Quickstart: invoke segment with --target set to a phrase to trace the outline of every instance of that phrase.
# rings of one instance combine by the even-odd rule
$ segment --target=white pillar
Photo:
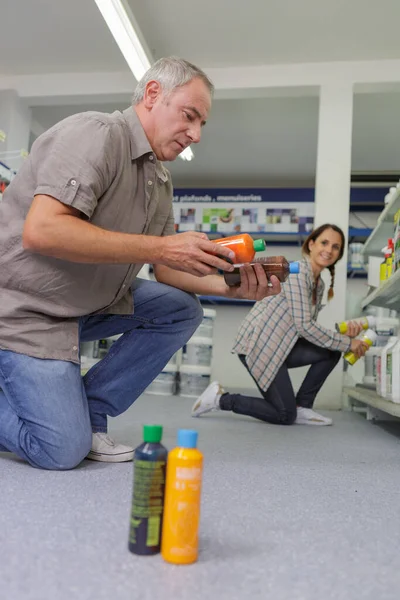
[[[0,161],[4,162],[12,169],[17,170],[24,159],[19,155],[13,155],[13,160],[9,157],[4,156],[3,152],[14,152],[18,153],[23,150],[28,151],[31,122],[31,110],[21,99],[15,90],[5,90],[0,92],[0,130],[4,131],[6,135],[5,141],[0,143]]]
[[[353,90],[350,84],[343,85],[339,83],[321,86],[320,97],[315,201],[315,227],[328,222],[338,225],[343,231],[348,242],[351,165],[353,98]],[[344,320],[345,314],[347,278],[347,243],[343,258],[335,267],[335,297],[323,310],[319,318],[319,322],[329,328],[333,328],[336,321]],[[335,409],[340,408],[342,404],[343,365],[341,360],[318,396],[317,405]],[[330,275],[328,271],[326,280],[328,289],[330,283]]]

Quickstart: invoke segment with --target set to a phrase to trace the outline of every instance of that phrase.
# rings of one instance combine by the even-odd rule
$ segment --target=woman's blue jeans
[[[160,283],[137,279],[132,287],[135,310],[131,315],[99,315],[80,318],[80,341],[91,341],[119,334],[123,334],[111,347],[106,357],[90,369],[82,379],[79,365],[66,361],[40,359],[6,350],[0,350],[0,451],[12,451],[36,467],[48,469],[70,469],[80,463],[90,450],[92,432],[107,432],[107,416],[116,416],[126,411],[160,372],[176,351],[184,345],[201,323],[203,312],[196,296]]]

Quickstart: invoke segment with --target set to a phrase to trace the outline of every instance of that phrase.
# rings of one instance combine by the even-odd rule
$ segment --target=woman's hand
[[[362,325],[359,322],[355,321],[349,321],[347,325],[347,328],[346,335],[350,337],[350,338],[354,338],[358,336],[359,334],[363,329]]]
[[[368,344],[362,340],[358,339],[353,339],[351,342],[351,350],[357,358],[360,358],[365,355],[365,354],[369,348]]]
[[[362,325],[359,322],[355,321],[349,321],[347,324],[347,329],[346,333],[349,337],[354,338],[358,336],[361,332],[363,329]]]

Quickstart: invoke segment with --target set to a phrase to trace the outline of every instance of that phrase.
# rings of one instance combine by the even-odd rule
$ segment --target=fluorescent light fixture
[[[141,79],[145,72],[150,68],[151,64],[135,29],[133,23],[134,20],[132,15],[128,16],[127,11],[121,0],[95,0],[96,3],[101,13],[124,57],[137,81]]]
[[[191,161],[194,157],[193,151],[191,149],[189,145],[184,151],[182,151],[179,155],[183,160],[187,161]]]
[[[149,58],[151,54],[146,45],[145,41],[135,20],[128,6],[121,0],[94,0],[113,36],[117,44],[136,80],[139,81],[151,65]],[[190,147],[187,147],[179,156],[186,161],[190,161],[195,157]]]

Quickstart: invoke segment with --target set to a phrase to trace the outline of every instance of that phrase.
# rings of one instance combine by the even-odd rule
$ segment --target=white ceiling
[[[369,9],[365,0],[249,0],[204,0],[200,2],[184,2],[178,0],[128,0],[154,58],[172,54],[183,56],[205,68],[246,65],[400,58],[400,1],[382,0]],[[314,94],[292,97],[282,91],[282,97],[265,97],[234,99],[216,99],[201,143],[194,148],[195,160],[189,163],[178,160],[170,166],[176,186],[233,185],[312,184],[315,172],[318,118],[318,99]],[[69,0],[65,2],[50,0],[0,0],[3,30],[0,39],[0,75],[20,75],[54,73],[130,72],[93,0]],[[356,94],[354,104],[353,171],[400,170],[400,121],[399,117],[400,93]],[[126,107],[131,100],[128,94],[110,104],[102,104],[100,99],[89,104],[65,106],[33,106],[33,119],[44,128],[73,113],[83,110],[103,110],[109,112]]]

